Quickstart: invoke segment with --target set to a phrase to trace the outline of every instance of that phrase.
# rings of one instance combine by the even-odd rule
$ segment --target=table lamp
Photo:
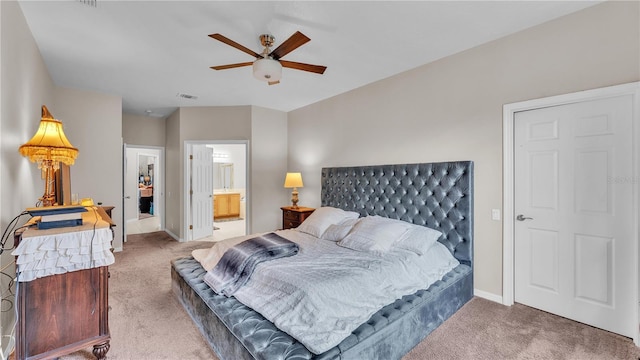
[[[26,143],[20,146],[19,151],[22,155],[29,158],[31,162],[37,162],[39,168],[45,181],[45,188],[44,193],[41,199],[42,206],[53,206],[56,201],[55,197],[54,180],[54,171],[58,169],[60,161],[67,165],[73,165],[78,154],[78,149],[73,146],[66,137],[63,130],[61,122],[53,117],[45,105],[43,105],[41,121],[38,129],[35,135]]]
[[[301,173],[297,172],[295,173],[287,173],[286,176],[284,186],[286,188],[293,188],[291,202],[292,200],[292,208],[298,209],[298,204],[298,194],[297,187],[303,187],[303,183]]]

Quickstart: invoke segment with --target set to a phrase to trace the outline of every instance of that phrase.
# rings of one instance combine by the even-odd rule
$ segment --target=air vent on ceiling
[[[93,7],[97,7],[97,0],[76,0],[79,2],[86,5]]]
[[[198,98],[197,96],[193,95],[186,94],[182,93],[179,93],[175,96],[182,98],[193,100],[197,100]]]

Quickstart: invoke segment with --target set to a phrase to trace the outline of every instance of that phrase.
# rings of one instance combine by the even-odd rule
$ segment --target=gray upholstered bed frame
[[[333,168],[322,168],[322,206],[331,206],[358,212],[362,215],[380,215],[434,228],[444,232],[439,241],[447,246],[461,264],[430,287],[399,299],[381,309],[337,346],[322,354],[313,354],[289,335],[281,331],[259,314],[232,298],[217,295],[202,280],[204,269],[191,257],[177,259],[172,262],[172,286],[176,295],[219,357],[224,360],[255,359],[399,359],[473,297],[473,163],[469,161],[453,162]]]

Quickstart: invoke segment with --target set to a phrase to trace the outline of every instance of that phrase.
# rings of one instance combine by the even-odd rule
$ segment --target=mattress
[[[390,359],[399,358],[456,311],[472,297],[472,269],[467,265],[461,264],[427,289],[403,297],[384,307],[358,328],[337,346],[319,355],[313,354],[293,338],[280,330],[258,313],[235,299],[216,294],[203,280],[205,271],[197,261],[190,256],[172,261],[172,283],[174,292],[203,334],[221,359],[364,359]],[[387,337],[391,332],[400,341],[395,344],[387,344],[379,340]],[[215,343],[225,343],[225,347],[217,347]]]

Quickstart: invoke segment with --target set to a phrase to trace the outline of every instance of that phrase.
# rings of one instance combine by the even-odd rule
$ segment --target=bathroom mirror
[[[234,188],[234,163],[217,163],[218,167],[218,177],[217,182],[215,188],[223,189],[228,190]]]

